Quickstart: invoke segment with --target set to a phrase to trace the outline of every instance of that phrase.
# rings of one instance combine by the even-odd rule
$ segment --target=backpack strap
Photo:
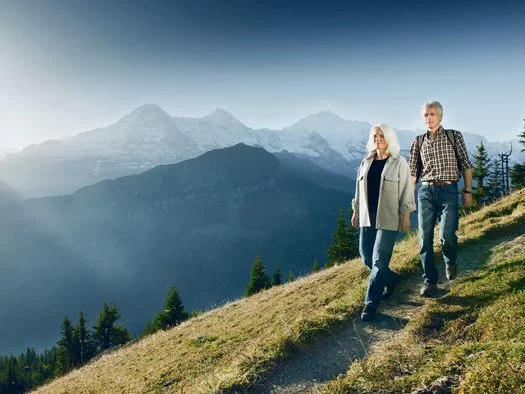
[[[422,134],[417,136],[418,146],[419,151],[421,151],[421,148],[423,143],[426,136],[426,134]]]
[[[447,138],[452,145],[453,146],[456,158],[459,171],[462,172],[462,165],[460,160],[459,157],[457,149],[456,136],[457,131],[455,130],[449,129],[451,130],[445,130],[445,135],[446,133]]]
[[[417,144],[418,148],[417,155],[417,164],[416,183],[417,183],[420,179],[423,167],[421,156],[421,150],[424,140],[426,136],[426,133],[417,136]]]
[[[419,181],[419,178],[421,178],[421,174],[423,171],[423,160],[421,160],[421,148],[423,145],[424,140],[425,142],[426,133],[424,134],[419,135],[416,137],[417,145],[417,164],[416,179],[416,183],[420,182]]]

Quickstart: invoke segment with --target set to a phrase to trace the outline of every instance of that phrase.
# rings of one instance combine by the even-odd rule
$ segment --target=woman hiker
[[[371,269],[364,307],[361,316],[361,320],[367,322],[374,320],[381,298],[389,298],[399,280],[398,275],[389,269],[389,264],[393,249],[399,230],[406,232],[410,230],[410,212],[416,211],[414,192],[409,167],[405,158],[400,155],[400,146],[396,135],[392,128],[384,124],[378,124],[371,128],[366,149],[367,152],[358,169],[355,194],[352,204],[353,209],[352,222],[353,227],[360,228],[359,249],[363,263]]]

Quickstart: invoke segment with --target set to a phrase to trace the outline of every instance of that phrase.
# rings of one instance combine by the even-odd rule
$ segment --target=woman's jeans
[[[361,227],[359,245],[360,253],[363,263],[371,269],[367,293],[365,299],[365,306],[374,308],[378,307],[383,294],[384,287],[392,284],[397,281],[397,274],[390,270],[389,265],[398,231],[384,230],[375,228],[375,217],[370,216],[372,227]]]
[[[440,186],[423,185],[419,188],[418,199],[418,225],[420,256],[424,272],[423,276],[425,283],[434,284],[438,282],[438,272],[434,262],[433,238],[436,220],[439,220],[440,238],[442,248],[442,252],[445,264],[455,264],[457,257],[457,239],[456,232],[458,228],[459,215],[458,214],[459,205],[458,198],[458,186],[456,182],[455,184]]]

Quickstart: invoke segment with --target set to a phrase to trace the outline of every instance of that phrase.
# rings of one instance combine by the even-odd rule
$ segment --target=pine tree
[[[327,268],[333,267],[335,265],[335,261],[333,261],[329,260],[325,262],[324,266],[325,270]]]
[[[342,208],[340,209],[335,231],[332,238],[332,242],[328,249],[328,256],[331,263],[339,264],[344,262],[351,257],[351,248],[349,240],[349,237]]]
[[[74,367],[78,367],[82,365],[81,358],[82,358],[81,353],[82,353],[81,349],[80,332],[78,324],[77,326],[74,326],[73,331],[73,358],[72,362]]]
[[[259,256],[255,258],[252,268],[250,281],[245,291],[245,296],[250,296],[270,287],[270,279],[266,273],[266,271],[262,261],[262,257]]]
[[[288,274],[287,281],[289,283],[293,282],[295,279],[295,278],[291,270],[290,270]]]
[[[18,358],[18,368],[17,372],[18,378],[18,382],[20,387],[27,391],[32,387],[32,382],[35,378],[38,366],[38,357],[36,353],[33,349],[27,349],[26,352],[21,354]]]
[[[280,264],[281,263],[277,262],[275,267],[273,276],[272,283],[273,286],[277,286],[282,284],[281,271]]]
[[[525,162],[520,164],[515,164],[512,168],[510,174],[512,182],[513,188],[517,189],[525,187]],[[520,139],[520,144],[525,145],[525,125],[523,130],[518,136]],[[524,147],[521,152],[525,151]]]
[[[50,350],[45,350],[41,356],[41,361],[42,365],[41,372],[42,376],[40,381],[42,382],[54,376],[57,368],[58,358],[58,350],[57,346],[53,346]]]
[[[78,324],[75,326],[73,334],[74,350],[74,362],[75,366],[79,366],[83,365],[89,361],[94,355],[94,348],[91,334],[88,329],[87,325],[87,321],[84,315],[81,311]]]
[[[319,266],[317,258],[316,260],[315,258],[312,266],[312,272],[316,273],[317,272],[319,271]]]
[[[174,284],[169,290],[165,300],[164,306],[164,310],[158,316],[156,320],[156,329],[166,329],[175,326],[179,324],[188,318],[188,314],[184,311],[184,307],[181,299],[177,289]]]
[[[46,350],[41,354],[37,354],[34,349],[28,349],[16,357],[12,355],[8,356],[0,356],[0,393],[23,393],[31,390],[54,377],[58,370],[56,362],[56,347],[52,347],[51,350]]]
[[[66,316],[62,322],[61,329],[61,337],[57,344],[58,345],[57,356],[57,374],[63,374],[71,370],[74,366],[74,349],[73,332],[74,330],[70,320]]]
[[[489,202],[495,201],[503,196],[503,189],[501,181],[501,162],[497,158],[492,160],[492,165],[489,166],[489,173],[487,183],[485,190],[486,197]]]
[[[116,321],[120,319],[121,315],[116,305],[110,306],[104,302],[104,306],[97,319],[97,323],[93,329],[93,338],[98,351],[101,352],[115,346],[123,344],[129,341],[131,337],[129,333],[125,327],[115,324]]]
[[[21,369],[19,363],[15,357],[10,357],[8,364],[8,369],[6,381],[7,383],[7,393],[21,393],[25,392],[21,377]]]
[[[519,189],[525,187],[525,163],[521,164],[515,164],[511,169],[510,174],[513,188],[515,189]]]
[[[489,174],[489,166],[490,160],[482,141],[477,147],[477,151],[474,155],[474,161],[473,176],[476,181],[476,187],[474,195],[478,204],[483,205],[487,200],[487,196],[485,188],[485,181]]]
[[[518,135],[520,144],[524,145],[525,146],[525,126],[524,124],[522,132],[519,134]],[[521,152],[525,152],[525,147],[522,150],[521,148]],[[525,122],[525,119],[522,120]]]
[[[147,322],[144,329],[143,336],[147,336],[152,334],[158,331],[158,330],[155,323],[156,321],[156,315],[153,319]]]

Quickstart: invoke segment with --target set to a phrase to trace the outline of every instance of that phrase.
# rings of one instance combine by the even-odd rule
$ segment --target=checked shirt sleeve
[[[456,136],[456,140],[458,159],[459,159],[461,164],[461,168],[464,170],[470,168],[474,167],[473,166],[468,156],[468,155],[465,143],[462,135],[461,132],[457,132],[455,138]]]
[[[415,177],[417,174],[418,161],[419,153],[419,149],[417,141],[417,137],[412,144],[410,150],[409,165],[410,171],[410,175]]]

